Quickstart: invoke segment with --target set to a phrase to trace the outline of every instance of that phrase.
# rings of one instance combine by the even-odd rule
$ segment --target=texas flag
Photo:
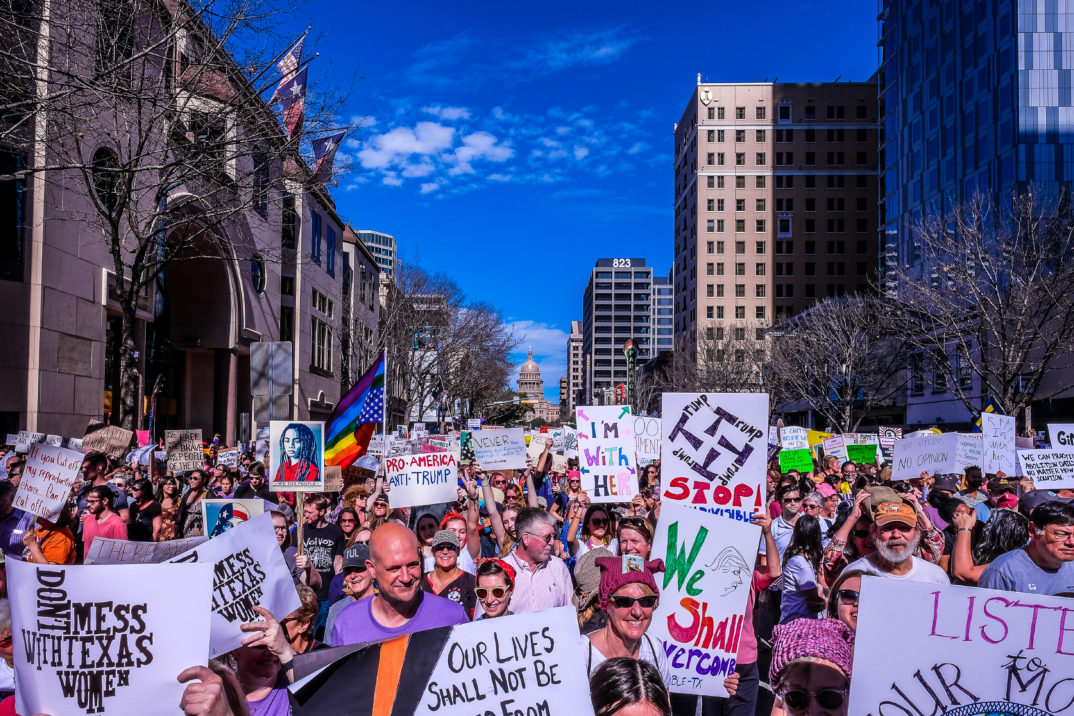
[[[282,77],[280,82],[269,103],[273,103],[281,98],[281,92],[287,84],[295,75],[300,64],[304,41],[308,33],[308,29],[294,44],[291,48],[280,60],[277,64],[277,67],[281,73]]]
[[[280,86],[277,91],[277,99],[284,104],[284,123],[289,135],[293,136],[304,115],[304,105],[307,81],[307,68],[303,67],[300,71],[295,74],[290,80]]]
[[[312,144],[314,159],[314,181],[325,182],[331,179],[335,154],[346,133],[344,130],[343,132],[314,140]]]

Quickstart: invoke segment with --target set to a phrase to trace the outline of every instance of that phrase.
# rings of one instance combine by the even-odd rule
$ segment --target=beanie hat
[[[602,610],[606,609],[612,594],[625,585],[633,583],[645,584],[651,588],[654,594],[660,594],[654,576],[654,572],[666,570],[662,559],[646,561],[635,555],[628,555],[619,557],[601,557],[594,560],[601,571],[600,578],[600,605]]]
[[[574,570],[576,585],[575,592],[572,601],[574,605],[579,612],[585,608],[599,592],[601,577],[601,571],[594,562],[597,558],[614,556],[612,552],[604,547],[598,547],[590,550],[577,559]]]
[[[825,498],[827,498],[837,494],[836,490],[832,486],[825,482],[820,482],[816,487],[816,491],[821,494]]]
[[[775,626],[773,633],[773,642],[769,682],[774,688],[778,687],[788,667],[797,661],[822,659],[833,664],[850,679],[853,659],[854,632],[845,624],[837,619],[827,618],[823,619],[799,618],[788,623]]]

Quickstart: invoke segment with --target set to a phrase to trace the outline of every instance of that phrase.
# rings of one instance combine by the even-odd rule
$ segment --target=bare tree
[[[831,426],[839,432],[854,432],[861,420],[873,410],[891,405],[904,386],[909,337],[905,325],[888,314],[888,305],[873,297],[854,296],[824,300],[786,322],[773,328],[769,335],[769,351],[764,370],[765,386],[773,397],[772,408],[797,400],[803,400]]]
[[[396,272],[394,281],[384,293],[378,330],[378,343],[387,347],[393,404],[398,406],[405,421],[411,415],[422,415],[438,406],[445,417],[454,412],[452,405],[460,404],[462,416],[471,415],[506,389],[511,369],[508,355],[517,345],[517,341],[496,311],[485,305],[469,305],[457,284],[441,274],[432,274],[412,265],[403,265]]]
[[[927,360],[952,392],[975,416],[980,412],[982,397],[993,396],[1007,415],[1017,415],[1034,400],[1047,399],[1074,387],[1074,374],[1068,370],[1074,342],[1074,223],[1068,195],[1046,200],[1031,192],[1013,195],[1006,204],[981,195],[945,214],[928,217],[916,230],[913,261],[893,267],[893,300],[903,318],[915,324],[910,338],[922,361]]]
[[[62,218],[74,226],[88,226],[99,239],[111,266],[109,292],[121,310],[121,332],[109,358],[120,367],[119,399],[113,401],[114,420],[130,428],[140,414],[137,397],[139,366],[134,333],[138,304],[152,296],[166,267],[175,262],[206,258],[225,261],[284,260],[253,241],[263,225],[281,226],[280,202],[283,195],[322,190],[309,170],[299,133],[290,138],[281,128],[278,114],[263,99],[261,91],[274,84],[276,53],[288,44],[274,41],[273,22],[282,9],[260,0],[208,0],[194,4],[169,0],[92,0],[80,3],[1,0],[0,30],[6,41],[0,44],[0,144],[28,159],[19,171],[0,178],[36,181],[35,188],[62,197]],[[329,126],[339,99],[307,91],[304,124],[307,134]]]

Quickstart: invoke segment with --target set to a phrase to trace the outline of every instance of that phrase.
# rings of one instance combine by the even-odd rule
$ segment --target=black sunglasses
[[[860,538],[865,538],[869,536],[869,530],[865,529],[856,529],[851,532],[853,537]]]
[[[813,693],[800,689],[783,692],[782,699],[787,706],[795,710],[805,710],[815,698],[817,705],[826,710],[832,710],[840,708],[843,704],[847,694],[847,690],[828,688],[823,688]]]
[[[619,596],[612,596],[611,599],[616,607],[622,609],[631,609],[636,602],[643,608],[652,609],[657,605],[658,599],[658,595],[647,595],[641,597]]]
[[[858,604],[859,600],[859,592],[854,590],[846,589],[840,589],[837,593],[839,601],[845,604]]]

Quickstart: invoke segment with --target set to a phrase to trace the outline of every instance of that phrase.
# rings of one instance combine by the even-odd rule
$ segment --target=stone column
[[[238,419],[238,354],[233,348],[228,350],[228,379],[226,413],[226,428],[225,441],[228,446],[236,446]]]

